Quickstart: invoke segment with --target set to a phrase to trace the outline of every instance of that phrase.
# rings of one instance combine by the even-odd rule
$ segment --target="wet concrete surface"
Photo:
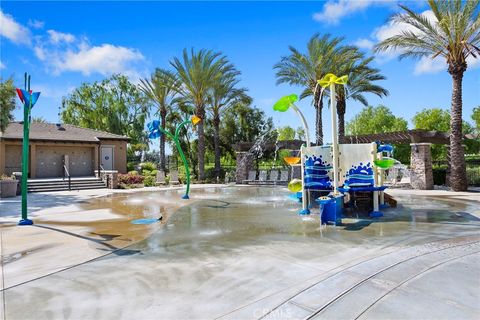
[[[452,313],[463,311],[465,318],[478,311],[480,271],[478,267],[478,251],[474,244],[478,242],[480,220],[477,216],[478,202],[402,194],[394,196],[399,204],[398,208],[385,210],[383,218],[373,219],[363,216],[345,218],[341,226],[320,226],[318,214],[298,216],[299,204],[288,198],[288,189],[277,187],[230,187],[192,190],[192,200],[185,207],[178,191],[117,194],[92,200],[80,205],[84,211],[107,210],[121,218],[95,223],[84,221],[42,221],[60,229],[68,224],[88,228],[88,235],[101,242],[95,244],[95,250],[109,250],[126,239],[134,243],[112,254],[19,285],[7,286],[4,293],[6,319],[86,319],[207,319],[220,318],[247,319],[263,317],[284,318],[323,317],[317,312],[319,305],[304,305],[296,297],[308,287],[332,288],[309,296],[320,304],[329,292],[334,300],[342,291],[335,291],[342,283],[348,287],[355,286],[369,276],[368,269],[374,273],[395,260],[405,268],[379,280],[371,286],[364,286],[358,294],[373,298],[365,300],[365,308],[353,313],[353,317],[390,318],[403,305],[396,301],[391,309],[385,304],[398,294],[401,301],[416,306],[421,318],[428,318],[428,314],[419,302],[404,293],[414,287],[424,290],[440,290],[431,281],[448,274],[452,280],[444,283],[451,292],[461,296],[463,291],[469,298],[467,305],[454,306],[458,299],[449,299]],[[421,268],[409,267],[403,257],[425,251],[433,252],[446,245],[458,244],[462,250],[468,247],[472,254],[447,263],[441,255],[431,261],[415,260],[429,266],[446,262],[434,272],[421,273]],[[347,306],[339,300],[328,308],[339,318],[351,318]],[[146,226],[130,224],[131,220],[141,217],[153,218],[164,216],[162,223]],[[434,294],[432,298],[423,297],[430,305],[443,304],[446,297]],[[410,274],[414,280],[400,286],[405,279],[394,278],[399,274]],[[385,294],[380,303],[369,306],[379,292]],[[3,260],[10,264],[22,256],[8,256]],[[457,267],[469,270],[463,277],[455,272]],[[338,274],[335,282],[326,282],[331,274]],[[404,318],[414,318],[416,313],[404,313]],[[389,293],[394,286],[401,288]]]

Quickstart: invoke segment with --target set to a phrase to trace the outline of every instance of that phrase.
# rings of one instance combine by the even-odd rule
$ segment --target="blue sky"
[[[273,117],[276,126],[288,125],[299,128],[300,123],[297,118],[288,114],[272,112],[271,105],[282,95],[301,92],[300,88],[285,85],[277,86],[273,66],[282,56],[288,54],[289,44],[304,52],[307,40],[316,32],[345,37],[345,43],[359,45],[369,54],[372,45],[403,27],[388,24],[388,17],[399,10],[396,1],[359,0],[355,1],[336,0],[308,2],[59,2],[26,2],[2,1],[0,19],[0,72],[3,79],[13,75],[17,86],[23,86],[23,72],[28,71],[32,76],[32,89],[43,92],[33,111],[34,115],[55,123],[61,98],[83,82],[93,82],[118,72],[125,73],[135,81],[140,77],[146,77],[157,67],[169,67],[169,60],[174,56],[179,56],[184,48],[206,48],[223,52],[242,73],[242,86],[247,87],[257,106]],[[367,96],[370,105],[385,104],[396,114],[410,120],[416,112],[427,107],[450,108],[451,80],[442,60],[398,61],[394,53],[378,55],[374,63],[388,79],[381,84],[390,91],[390,96],[380,99],[375,96]],[[464,119],[469,120],[472,109],[480,104],[480,62],[472,60],[464,79]],[[309,101],[299,103],[304,111],[313,133],[314,113]],[[347,120],[363,107],[360,103],[349,101],[347,105]],[[421,2],[404,2],[429,17],[428,7]],[[324,111],[324,131],[327,141],[330,136],[330,123],[327,107]],[[19,119],[22,113],[18,109],[15,114]]]

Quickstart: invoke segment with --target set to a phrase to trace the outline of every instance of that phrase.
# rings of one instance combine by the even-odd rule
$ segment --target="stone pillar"
[[[253,169],[254,156],[250,153],[246,152],[236,152],[236,183],[240,185],[243,181],[248,179],[248,172]]]
[[[433,189],[433,172],[432,168],[431,147],[431,143],[411,143],[411,184],[414,189],[427,190]]]
[[[118,173],[117,171],[113,171],[110,175],[110,179],[109,188],[112,189],[117,189],[118,187]]]
[[[105,173],[103,173],[105,178],[104,179],[105,183],[106,181],[107,188],[112,189],[117,189],[118,187],[118,171],[113,170]]]

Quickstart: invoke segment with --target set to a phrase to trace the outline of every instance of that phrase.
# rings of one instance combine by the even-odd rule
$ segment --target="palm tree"
[[[218,180],[221,171],[220,160],[221,156],[220,151],[220,116],[222,111],[235,105],[240,104],[248,105],[253,101],[246,93],[248,89],[242,88],[235,88],[239,81],[238,77],[241,73],[236,70],[232,70],[228,73],[224,73],[222,77],[216,79],[215,83],[213,83],[209,99],[209,108],[208,110],[211,115],[214,131],[214,143],[215,165],[215,174]]]
[[[338,75],[348,75],[348,83],[344,90],[336,90],[337,101],[338,131],[339,142],[343,144],[345,133],[345,124],[346,102],[350,99],[360,102],[365,106],[368,106],[368,102],[363,93],[371,93],[380,97],[388,95],[388,91],[384,88],[373,83],[374,81],[385,80],[384,76],[380,74],[380,69],[372,68],[368,65],[373,59],[373,57],[364,59],[363,54],[360,55],[357,48],[353,48],[343,55],[338,57],[336,64]]]
[[[142,92],[144,92],[148,99],[149,99],[156,104],[158,108],[155,113],[156,116],[160,116],[161,128],[165,130],[166,124],[167,113],[173,110],[174,106],[176,103],[176,88],[180,85],[174,73],[168,70],[157,68],[151,76],[150,80],[141,78],[139,87]],[[165,150],[165,135],[160,135],[160,168],[165,171],[166,167]]]
[[[301,99],[312,95],[314,108],[316,109],[316,141],[317,145],[323,145],[323,131],[322,116],[323,102],[320,96],[320,90],[317,85],[317,80],[322,78],[326,74],[332,71],[334,67],[332,63],[334,57],[343,54],[347,47],[339,46],[343,39],[338,37],[332,37],[328,34],[321,36],[315,33],[307,44],[307,52],[303,53],[291,46],[289,47],[290,55],[281,57],[281,61],[273,66],[276,70],[277,84],[285,83],[303,87],[304,89],[300,96]]]
[[[407,7],[400,5],[404,12],[392,16],[391,21],[395,23],[402,23],[409,26],[400,33],[384,40],[376,46],[375,51],[401,50],[400,58],[411,57],[416,58],[427,57],[434,58],[441,57],[447,61],[448,71],[452,78],[453,83],[450,130],[450,183],[453,191],[465,191],[467,187],[466,170],[464,150],[462,143],[462,85],[463,75],[467,68],[467,59],[470,55],[475,58],[480,54],[480,29],[479,0],[471,0],[467,1],[455,0],[448,1],[442,0],[427,0],[435,19],[433,21],[421,14],[417,14]]]
[[[203,49],[197,52],[191,49],[190,53],[184,48],[182,59],[174,58],[170,63],[176,71],[178,79],[181,84],[177,89],[179,94],[181,95],[185,102],[195,106],[195,114],[202,119],[197,125],[198,131],[198,152],[199,180],[204,180],[205,176],[204,171],[205,149],[204,123],[205,119],[205,108],[207,105],[213,83],[224,74],[230,72],[233,68],[225,56],[218,52]]]

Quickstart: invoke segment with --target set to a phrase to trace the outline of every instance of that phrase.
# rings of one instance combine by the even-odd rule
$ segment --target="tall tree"
[[[385,79],[385,77],[379,73],[381,70],[368,66],[374,57],[364,58],[363,54],[359,53],[358,48],[352,48],[341,55],[335,57],[336,63],[335,63],[337,75],[348,75],[348,81],[347,86],[336,91],[337,99],[338,131],[339,142],[343,144],[345,133],[345,117],[347,102],[350,99],[361,103],[365,106],[368,106],[368,102],[364,94],[369,93],[374,94],[380,97],[388,95],[388,91],[384,88],[374,82]]]
[[[438,108],[432,108],[430,109],[423,109],[415,114],[412,120],[415,129],[422,129],[432,131],[436,131],[449,132],[450,128],[450,122],[451,118],[449,112],[446,110]],[[432,145],[431,150],[433,160],[445,160],[447,156],[447,150],[446,146],[442,145]]]
[[[375,107],[371,106],[365,107],[357,114],[354,117],[351,121],[347,122],[346,131],[351,136],[401,131],[404,131],[408,129],[408,122],[401,117],[395,116],[389,108],[382,105]],[[410,146],[406,145],[395,145],[395,153],[394,151],[395,158],[403,163],[410,163]]]
[[[202,119],[197,125],[198,129],[198,152],[199,180],[203,181],[205,177],[204,163],[205,159],[205,137],[204,133],[205,111],[213,84],[222,74],[230,72],[233,68],[225,56],[218,52],[203,49],[199,51],[184,49],[182,59],[176,57],[170,62],[177,74],[178,80],[182,83],[178,88],[178,92],[186,102],[195,107],[195,114]]]
[[[313,95],[312,103],[316,111],[316,120],[315,125],[317,145],[323,145],[323,131],[322,116],[323,102],[320,96],[320,88],[316,82],[326,74],[333,71],[334,67],[332,63],[335,56],[343,54],[350,47],[342,47],[340,44],[344,38],[332,37],[328,34],[322,36],[316,34],[308,41],[306,53],[302,53],[292,46],[289,47],[290,55],[281,57],[281,61],[274,65],[274,69],[276,70],[277,84],[287,83],[288,84],[302,87],[303,91],[300,96],[300,100]]]
[[[69,96],[64,99],[64,107],[61,113],[62,120],[66,123],[88,128],[106,131],[111,133],[125,135],[131,139],[131,145],[146,145],[146,136],[144,132],[145,121],[148,114],[148,104],[142,92],[124,76],[120,75],[114,75],[100,82],[95,82],[91,84],[85,83],[73,91]]]
[[[13,83],[13,79],[9,79],[2,82],[0,78],[0,132],[4,132],[10,122],[14,120],[13,113],[13,109],[14,111],[16,105],[15,102],[15,95],[16,97],[15,87]]]
[[[221,121],[220,130],[220,137],[221,145],[226,153],[230,154],[231,157],[235,157],[233,145],[239,142],[248,142],[261,140],[267,142],[275,142],[276,134],[272,118],[265,115],[265,112],[257,108],[242,104],[236,104],[230,108],[226,109]]]
[[[295,139],[296,133],[295,129],[289,126],[283,126],[285,127],[281,127],[277,128],[278,135],[277,140],[280,141],[291,140]]]
[[[400,58],[411,57],[415,58],[426,57],[435,58],[440,57],[447,61],[448,71],[452,78],[453,86],[451,108],[450,137],[450,166],[451,170],[450,179],[451,186],[454,191],[463,191],[467,190],[465,155],[462,143],[462,83],[464,73],[467,69],[467,58],[472,55],[475,59],[480,53],[480,16],[478,11],[480,0],[463,1],[459,0],[427,0],[435,19],[430,19],[423,15],[416,13],[408,7],[401,5],[403,12],[395,15],[391,18],[391,22],[405,25],[401,32],[386,39],[376,46],[376,51],[401,50]]]
[[[405,119],[395,116],[388,107],[382,105],[376,106],[378,107],[368,106],[362,109],[359,113],[355,115],[353,119],[347,123],[346,129],[348,134],[353,135],[358,135],[382,133],[408,130],[408,123]]]
[[[141,91],[143,91],[148,99],[155,104],[157,108],[154,113],[155,116],[160,116],[161,128],[166,129],[166,123],[167,113],[173,111],[175,104],[179,101],[176,98],[177,89],[180,84],[174,73],[168,70],[157,68],[153,74],[152,74],[150,79],[140,79],[141,84],[139,86]],[[165,147],[165,135],[161,135],[159,143],[160,155],[160,168],[165,171],[166,170]]]
[[[249,105],[253,100],[246,94],[247,89],[243,88],[236,88],[236,87],[240,80],[239,79],[240,72],[232,68],[228,73],[225,73],[213,83],[209,98],[208,109],[212,120],[214,131],[214,149],[215,175],[217,179],[220,177],[221,169],[220,158],[221,160],[220,143],[220,117],[222,111],[237,104]]]
[[[423,109],[415,114],[415,116],[411,119],[416,129],[423,129],[433,131],[449,132],[450,128],[451,117],[449,111],[441,108],[431,108],[429,109]],[[447,149],[445,145],[432,145],[432,158],[435,160],[443,160],[447,158]],[[464,140],[463,143],[467,152],[474,152],[478,147],[478,143],[475,141]],[[475,135],[475,129],[467,122],[463,120],[462,131],[465,136],[466,134]]]

